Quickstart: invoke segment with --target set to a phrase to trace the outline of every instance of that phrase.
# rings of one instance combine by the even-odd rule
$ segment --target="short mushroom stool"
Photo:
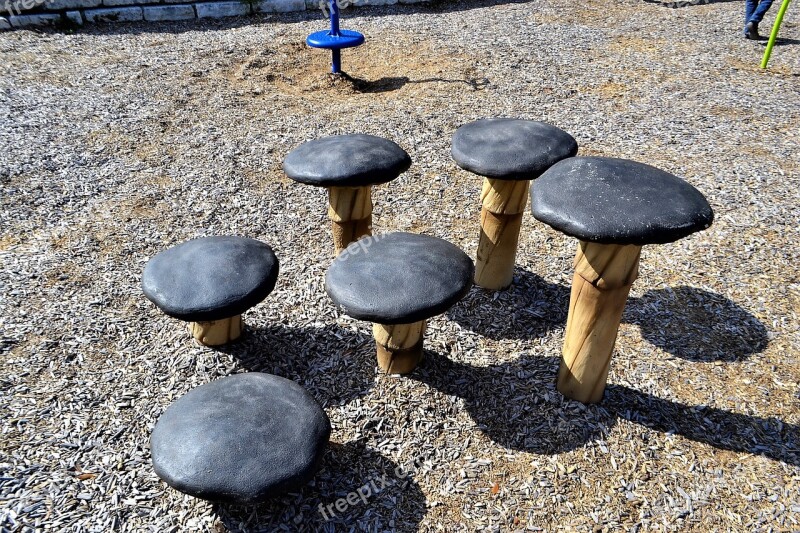
[[[278,274],[278,260],[268,244],[252,239],[234,236],[215,236],[190,240],[159,253],[147,263],[142,278],[142,287],[147,298],[168,315],[189,322],[189,329],[196,340],[205,345],[212,346],[222,345],[239,337],[243,329],[241,313],[263,301],[274,288]]]
[[[558,161],[576,155],[578,148],[576,140],[563,130],[543,122],[503,118],[478,120],[460,127],[452,138],[452,155],[459,167],[485,177],[481,194],[481,231],[477,253],[475,283],[481,287],[494,290],[506,289],[512,282],[519,231],[528,196],[529,183]]]
[[[380,368],[387,373],[402,374],[411,372],[422,359],[423,336],[427,319],[444,312],[463,297],[471,287],[474,268],[471,259],[458,247],[444,240],[429,236],[400,232],[370,237],[349,245],[333,262],[326,274],[325,289],[333,301],[344,313],[354,318],[373,322],[373,332],[377,345],[377,357]]]
[[[391,181],[410,168],[411,158],[401,147],[392,141],[376,136],[360,134],[349,134],[322,138],[306,142],[290,152],[283,161],[283,169],[288,177],[298,182],[327,188],[329,195],[328,215],[332,222],[333,239],[337,256],[349,243],[371,234],[372,207],[371,186]]]
[[[150,444],[152,460],[156,474],[172,488],[195,497],[217,502],[232,503],[252,503],[297,489],[309,481],[316,472],[328,442],[331,429],[329,419],[318,403],[300,385],[281,377],[263,373],[247,373],[225,377],[193,389],[173,403],[160,417],[151,434]]]
[[[566,234],[581,239],[574,262],[575,270],[557,388],[565,396],[586,403],[596,403],[602,399],[613,349],[623,311],[631,285],[637,277],[641,246],[648,244],[670,243],[710,226],[713,220],[713,211],[704,196],[690,184],[673,175],[648,165],[621,159],[594,157],[577,157],[555,164],[531,185],[532,211],[535,218]]]

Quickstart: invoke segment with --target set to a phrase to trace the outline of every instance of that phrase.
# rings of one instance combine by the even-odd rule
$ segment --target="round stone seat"
[[[371,135],[359,134],[347,134],[327,137],[309,141],[292,150],[284,159],[283,168],[286,175],[295,181],[306,184],[324,187],[361,187],[385,183],[393,180],[408,169],[412,163],[409,155],[398,145],[390,140]]]
[[[191,329],[200,342],[211,345],[220,344],[237,337],[241,332],[241,314],[265,299],[275,286],[279,269],[277,257],[267,244],[250,238],[231,236],[214,236],[190,240],[161,252],[148,261],[142,276],[142,287],[145,295],[167,315],[192,323]],[[215,331],[209,332],[209,328],[214,330],[228,328],[227,333],[217,338]]]
[[[628,160],[597,157],[575,157],[556,163],[531,185],[532,210],[534,217],[560,231],[581,240],[574,262],[575,269],[557,389],[565,396],[585,403],[596,403],[602,400],[618,328],[630,289],[637,276],[642,245],[672,242],[710,226],[713,220],[713,211],[704,196],[690,184],[671,174],[648,165]]]
[[[283,168],[287,176],[296,182],[327,188],[329,200],[328,215],[331,221],[335,252],[337,256],[348,244],[372,233],[372,211],[371,186],[394,180],[411,166],[411,157],[394,141],[371,135],[351,134],[321,138],[304,143],[290,152],[284,159]]]
[[[457,164],[462,168],[478,175],[501,180],[534,180],[551,166],[561,160],[576,155],[578,148],[576,140],[565,131],[546,123],[529,120],[505,118],[493,118],[474,121],[460,127],[453,136],[451,153]]]
[[[378,358],[381,368],[388,373],[407,373],[415,368],[422,356],[422,339],[427,319],[444,312],[461,299],[469,291],[474,273],[473,262],[459,247],[436,237],[400,232],[366,238],[351,244],[333,262],[326,274],[325,288],[333,302],[346,314],[354,318],[375,323],[373,330],[378,347]]]
[[[193,389],[173,403],[160,417],[151,435],[151,455],[156,474],[170,486],[192,496],[217,502],[240,503],[253,503],[297,489],[309,481],[315,474],[328,442],[331,429],[328,417],[316,401],[298,384],[277,376],[261,373],[247,373],[225,377]]]
[[[673,242],[709,226],[713,220],[713,213],[705,197],[687,182],[667,172],[645,164],[623,159],[596,157],[575,157],[556,164],[531,185],[532,209],[534,217],[560,231],[585,241],[609,244],[630,244],[641,245]]]
[[[465,170],[485,177],[481,194],[481,230],[476,259],[475,284],[487,289],[498,290],[506,288],[512,284],[519,233],[528,196],[528,185],[556,162],[574,156],[578,149],[577,141],[566,132],[552,125],[536,121],[505,118],[482,119],[462,126],[453,135],[451,153],[457,164]]]
[[[331,298],[342,311],[353,318],[386,324],[401,324],[424,320],[444,312],[465,295],[471,286],[472,262],[460,248],[442,239],[430,236],[401,232],[396,232],[372,237],[351,245],[332,264],[326,274],[326,289]]]

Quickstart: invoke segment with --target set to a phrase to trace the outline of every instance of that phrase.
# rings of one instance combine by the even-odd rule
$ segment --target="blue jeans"
[[[749,0],[745,0],[745,25],[750,22],[757,24],[761,22],[764,16],[771,6],[773,2],[773,0]]]

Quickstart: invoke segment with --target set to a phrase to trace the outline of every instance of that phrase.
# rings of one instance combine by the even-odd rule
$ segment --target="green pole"
[[[773,48],[776,41],[781,23],[791,0],[783,0],[781,7],[778,13],[770,35],[766,50],[761,63],[761,68],[766,69]]]

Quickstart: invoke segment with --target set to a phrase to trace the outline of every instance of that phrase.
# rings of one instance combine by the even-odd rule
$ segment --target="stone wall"
[[[225,0],[205,2],[195,2],[184,0],[0,0],[0,30],[37,26],[44,26],[68,28],[89,23],[131,22],[138,21],[174,21],[201,18],[218,18],[259,13],[278,13],[320,8],[318,0]],[[355,0],[347,3],[354,6],[375,5],[390,5],[398,3],[415,3],[427,0]]]

